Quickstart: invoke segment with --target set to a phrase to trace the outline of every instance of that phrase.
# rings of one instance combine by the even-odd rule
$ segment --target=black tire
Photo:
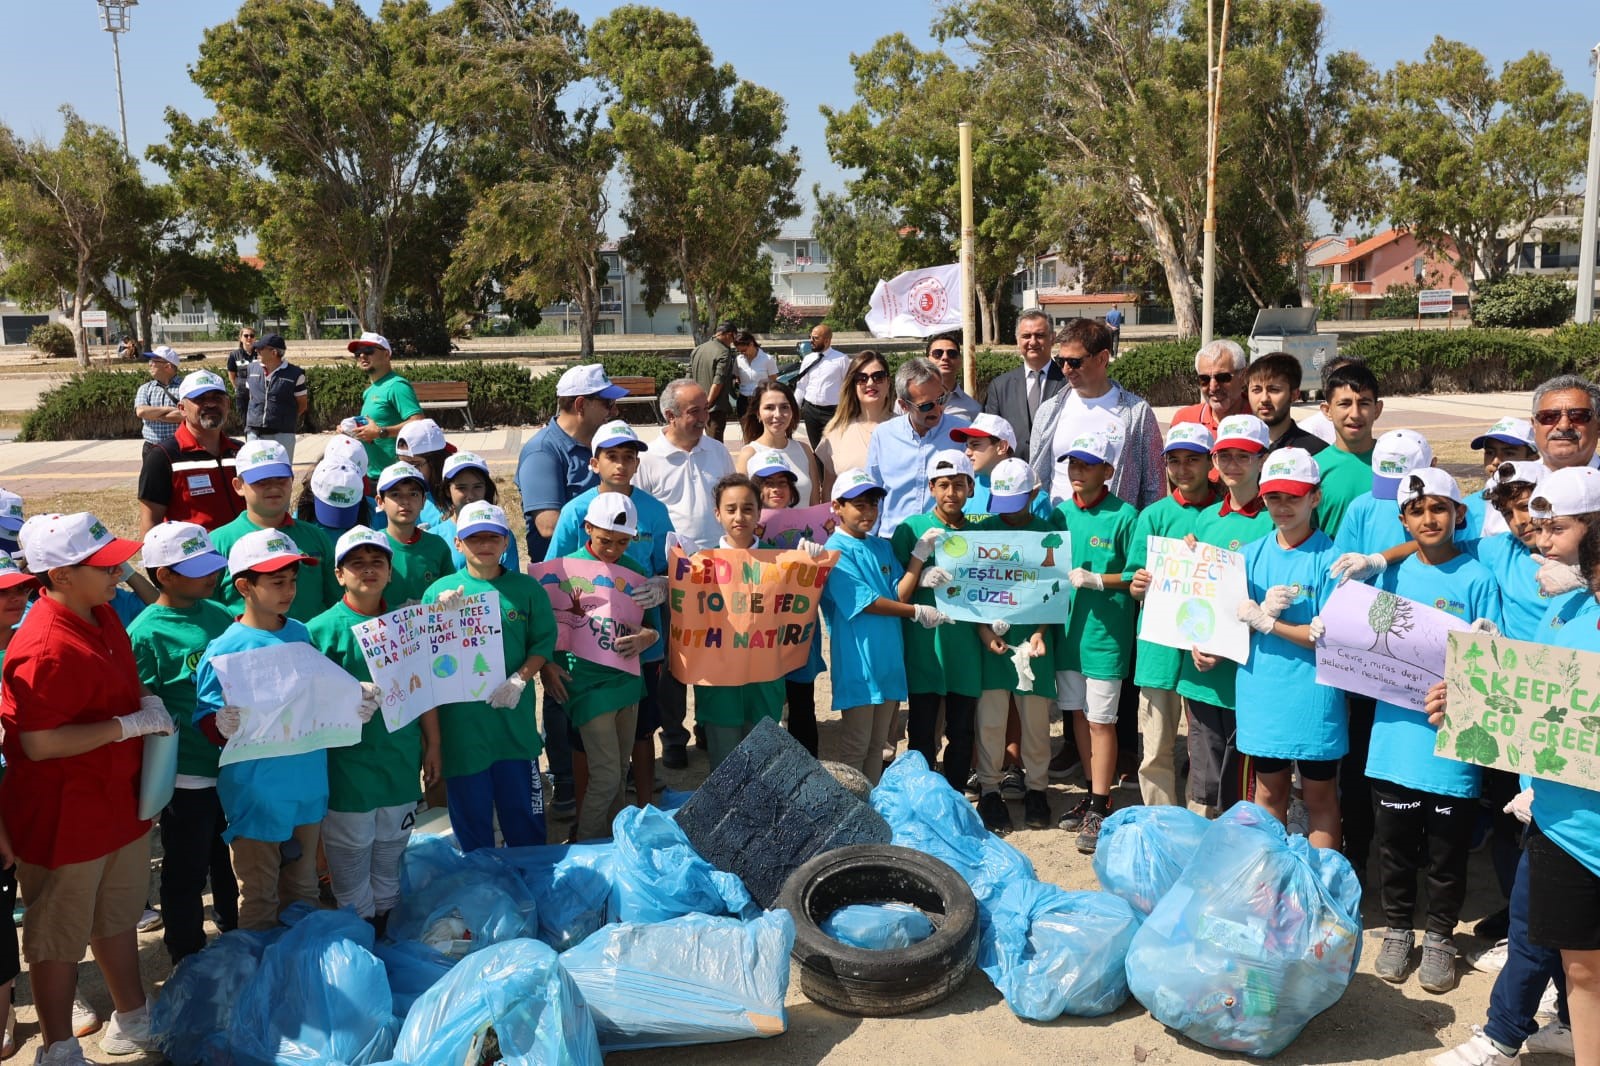
[[[793,956],[800,966],[802,992],[815,1003],[846,1014],[892,1017],[939,1003],[955,992],[970,974],[976,962],[979,926],[977,904],[970,887],[948,864],[921,852],[891,845],[852,845],[829,851],[806,862],[789,877],[778,901],[793,917],[796,932]],[[847,945],[823,933],[820,924],[839,908],[855,903],[901,902],[920,908],[935,925],[934,934],[904,949],[872,950]]]

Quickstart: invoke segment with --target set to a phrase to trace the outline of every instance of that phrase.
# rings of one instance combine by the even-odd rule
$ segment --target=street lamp
[[[125,152],[129,152],[120,58],[119,36],[131,28],[129,9],[137,4],[139,0],[98,0],[102,29],[112,35],[118,98],[120,129]]]

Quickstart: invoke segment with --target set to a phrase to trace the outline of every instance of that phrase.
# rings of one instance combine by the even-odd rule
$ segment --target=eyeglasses
[[[1594,417],[1594,410],[1569,408],[1564,409],[1540,410],[1533,415],[1534,420],[1540,425],[1546,427],[1552,427],[1558,425],[1564,416],[1570,424],[1576,426],[1589,424]]]
[[[855,377],[855,384],[881,384],[887,381],[888,377],[888,372],[884,370],[869,372],[858,372]]]
[[[253,339],[255,335],[252,333],[242,333],[241,336],[242,339]]]
[[[917,404],[912,404],[908,401],[903,401],[908,408],[924,414],[928,413],[938,407],[946,406],[950,395],[947,392],[935,400]]]
[[[961,353],[959,349],[952,348],[946,349],[929,350],[928,357],[932,359],[953,359],[960,358]]]
[[[1230,372],[1225,372],[1213,375],[1207,374],[1198,374],[1197,377],[1199,384],[1204,387],[1210,384],[1213,380],[1220,385],[1226,385],[1232,382],[1236,375]]]
[[[1074,370],[1080,369],[1087,360],[1088,357],[1063,357],[1060,361],[1067,367]]]

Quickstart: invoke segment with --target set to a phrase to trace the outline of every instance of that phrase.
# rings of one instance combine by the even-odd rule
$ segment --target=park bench
[[[611,379],[613,385],[628,389],[628,394],[617,401],[618,406],[629,404],[644,404],[657,424],[664,421],[659,405],[655,378],[651,376],[618,376]]]
[[[424,411],[445,410],[459,410],[463,412],[467,430],[476,430],[470,409],[468,384],[463,381],[415,381],[411,383],[419,404]]]

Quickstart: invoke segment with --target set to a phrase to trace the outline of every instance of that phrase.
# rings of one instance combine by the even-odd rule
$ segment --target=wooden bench
[[[463,412],[467,430],[476,430],[470,409],[468,384],[463,381],[413,381],[411,384],[420,405],[424,411],[443,410],[459,410]]]
[[[628,389],[628,394],[616,401],[619,407],[626,404],[644,404],[658,424],[664,422],[659,403],[655,377],[649,376],[619,376],[611,378],[611,384]]]

